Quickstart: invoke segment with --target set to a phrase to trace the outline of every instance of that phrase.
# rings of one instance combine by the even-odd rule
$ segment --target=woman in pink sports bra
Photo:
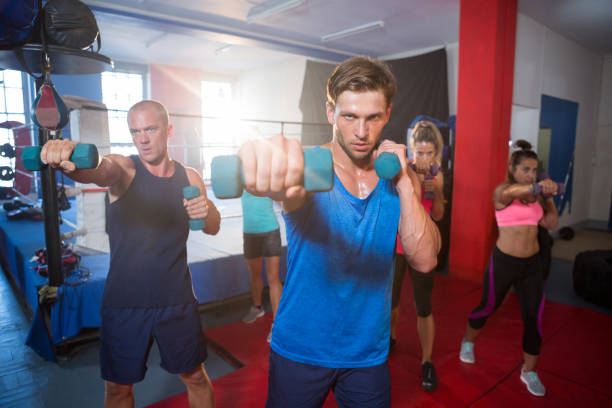
[[[487,319],[502,303],[510,287],[514,286],[519,299],[524,326],[523,341],[524,361],[520,378],[526,385],[529,392],[537,396],[544,396],[545,390],[535,370],[542,340],[541,323],[543,309],[545,300],[542,268],[539,254],[538,225],[551,229],[556,229],[558,221],[558,213],[552,197],[557,194],[557,184],[549,179],[537,182],[541,188],[542,195],[534,196],[536,190],[536,171],[538,167],[538,158],[528,142],[521,140],[514,144],[521,149],[513,152],[510,159],[506,181],[495,188],[494,193],[495,214],[499,232],[499,236],[490,258],[488,269],[484,275],[482,300],[469,316],[467,329],[461,344],[460,359],[466,363],[474,363],[474,341]]]
[[[399,315],[399,304],[404,275],[408,269],[411,277],[417,315],[417,327],[422,353],[421,367],[422,375],[422,388],[428,391],[433,391],[437,386],[437,376],[432,360],[432,355],[435,331],[434,319],[431,310],[431,299],[434,283],[434,272],[424,273],[430,271],[417,271],[408,266],[398,237],[392,297],[391,325],[390,336],[390,348],[393,348],[396,342],[396,328]],[[443,193],[444,179],[441,171],[432,179],[424,177],[429,173],[430,165],[435,162],[440,167],[443,147],[443,139],[436,125],[429,121],[420,121],[415,124],[410,137],[410,145],[414,155],[414,164],[421,183],[421,202],[426,210],[435,221],[439,221],[443,217],[444,211],[444,197]],[[434,198],[427,198],[428,193]]]

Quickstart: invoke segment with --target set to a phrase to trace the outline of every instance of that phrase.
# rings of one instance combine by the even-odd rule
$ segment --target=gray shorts
[[[272,257],[281,255],[281,243],[280,228],[269,232],[255,234],[251,233],[243,233],[243,245],[244,257],[247,259],[253,259],[261,257]]]

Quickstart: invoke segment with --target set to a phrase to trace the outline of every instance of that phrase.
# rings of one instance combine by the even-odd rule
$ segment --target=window
[[[109,132],[111,147],[111,153],[126,155],[137,154],[137,150],[132,144],[132,139],[127,124],[127,110],[135,103],[143,99],[143,74],[120,72],[102,72],[102,99],[108,110],[109,126]]]
[[[11,70],[0,70],[0,123],[8,121],[16,121],[25,124],[24,101],[22,77],[22,72]],[[14,140],[12,130],[0,128],[0,145],[7,143],[14,147]],[[0,166],[7,166],[14,169],[15,159],[0,156]],[[13,187],[13,180],[0,180],[0,186],[5,187]]]
[[[228,82],[203,81],[201,89],[202,93],[202,138],[200,151],[201,157],[200,162],[204,162],[204,179],[210,179],[210,166],[213,156],[222,155],[233,154],[236,150],[234,146],[236,144],[232,136],[232,130],[235,125],[235,117],[233,122],[230,118],[233,109],[232,92],[232,84]]]

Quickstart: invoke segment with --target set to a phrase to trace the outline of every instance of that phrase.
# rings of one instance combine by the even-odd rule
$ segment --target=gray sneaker
[[[259,307],[251,306],[247,314],[243,317],[242,321],[245,323],[251,323],[253,322],[260,317],[264,315],[264,311],[263,307]]]
[[[527,372],[521,370],[521,374],[520,378],[527,386],[528,391],[532,394],[536,396],[544,396],[546,390],[535,371],[531,371]]]
[[[460,354],[460,360],[465,363],[473,364],[475,361],[474,350],[473,352],[474,347],[474,343],[463,340],[462,339]]]

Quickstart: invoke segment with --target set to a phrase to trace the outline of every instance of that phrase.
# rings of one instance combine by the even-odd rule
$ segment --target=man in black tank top
[[[214,407],[213,388],[204,368],[206,349],[186,256],[186,242],[189,232],[188,219],[205,219],[204,233],[214,235],[220,229],[220,215],[214,204],[208,199],[202,177],[193,169],[184,167],[169,157],[167,146],[173,131],[166,108],[160,102],[145,100],[133,105],[128,112],[128,126],[139,155],[127,157],[113,153],[102,157],[96,169],[77,169],[69,159],[76,143],[69,140],[53,140],[46,143],[41,152],[41,160],[81,183],[93,183],[108,188],[110,202],[108,218],[111,261],[102,301],[102,313],[100,361],[102,376],[106,384],[105,407],[134,406],[133,384],[144,379],[147,358],[153,339],[157,341],[162,360],[161,366],[170,373],[178,374],[187,387],[190,404],[196,407]],[[182,188],[188,185],[197,185],[200,190],[200,196],[190,200],[183,199]]]

